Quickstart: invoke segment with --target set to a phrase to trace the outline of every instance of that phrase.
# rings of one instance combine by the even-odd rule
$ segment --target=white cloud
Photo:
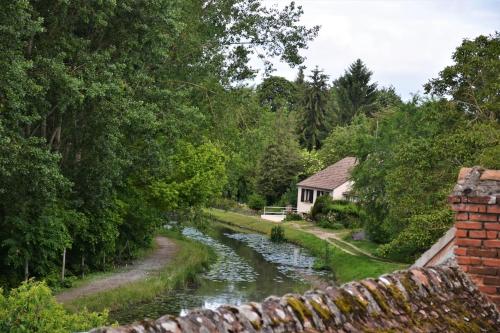
[[[454,50],[461,42],[463,38],[472,38],[481,34],[490,34],[500,27],[500,1],[372,1],[298,0],[295,2],[302,6],[305,12],[301,23],[310,26],[317,24],[322,26],[319,35],[303,53],[307,58],[305,65],[310,69],[317,65],[334,79],[342,74],[346,67],[356,59],[361,58],[374,73],[374,80],[384,86],[392,84],[403,98],[408,98],[411,94],[422,90],[422,85],[431,78],[436,76],[440,70],[451,63],[451,56]],[[296,69],[291,69],[284,64],[277,64],[277,70],[274,74],[293,79],[296,74]],[[265,5],[277,4],[282,7],[290,1],[264,0]]]

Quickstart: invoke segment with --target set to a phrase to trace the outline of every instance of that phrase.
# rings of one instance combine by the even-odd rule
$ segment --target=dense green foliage
[[[491,168],[499,168],[498,159],[498,146],[500,142],[500,128],[496,122],[471,123],[466,115],[452,105],[446,102],[425,101],[421,103],[410,103],[396,110],[388,110],[379,114],[374,118],[358,118],[350,126],[335,128],[325,145],[323,155],[343,154],[356,156],[361,163],[354,169],[355,194],[369,215],[365,226],[373,240],[390,243],[381,249],[383,254],[403,260],[408,260],[426,249],[449,228],[452,223],[451,215],[447,213],[448,209],[446,199],[455,181],[459,169],[463,166],[481,165]]]
[[[107,312],[99,313],[90,313],[84,309],[78,313],[70,313],[63,308],[63,306],[55,301],[50,290],[44,283],[29,281],[23,283],[17,288],[11,290],[7,296],[4,296],[0,288],[0,332],[23,333],[44,333],[48,332],[61,333],[89,330],[95,327],[103,326],[109,324]]]
[[[265,207],[266,203],[266,199],[262,196],[256,193],[253,194],[248,197],[248,207],[254,210],[258,210],[257,211],[261,210]]]
[[[376,110],[377,90],[377,83],[370,83],[372,74],[361,60],[357,59],[345,72],[345,74],[334,81],[333,88],[334,99],[336,103],[336,111],[335,113],[336,123],[341,125],[350,123],[354,116],[361,114],[370,115]]]
[[[416,98],[408,103],[383,108],[369,117],[363,114],[356,117],[347,125],[334,128],[325,141],[320,156],[329,164],[346,155],[357,156],[359,163],[352,175],[355,182],[354,193],[358,201],[368,213],[365,226],[372,239],[386,244],[379,249],[379,254],[401,260],[410,261],[433,244],[453,223],[446,200],[455,182],[458,171],[463,166],[481,165],[487,168],[500,169],[500,129],[496,116],[498,108],[490,91],[492,86],[497,86],[500,75],[498,42],[499,34],[488,37],[479,37],[473,41],[465,41],[454,54],[457,64],[446,68],[437,79],[431,81],[427,87],[431,91],[444,94],[450,92],[452,100],[433,100]],[[481,84],[467,86],[468,93],[458,87],[461,83],[451,77],[475,76],[469,71],[471,66],[479,66],[482,60],[495,63],[489,66]],[[459,100],[462,93],[468,96],[483,96],[477,110],[463,107],[463,103]],[[464,53],[475,55],[461,57]],[[496,56],[496,61],[490,60]]]
[[[286,193],[289,188],[293,188],[297,179],[297,175],[302,171],[302,158],[297,140],[294,131],[294,124],[289,116],[280,111],[271,129],[271,134],[272,140],[262,153],[259,163],[257,181],[257,188],[260,194],[264,196],[269,203],[273,203],[278,201],[282,195]]]
[[[311,216],[316,223],[322,227],[335,229],[346,228],[354,228],[362,226],[366,215],[363,209],[355,203],[343,200],[333,200],[331,196],[327,195],[324,195],[317,198],[310,212]]]
[[[0,8],[0,190],[0,284],[12,285],[29,276],[43,277],[61,271],[62,255],[66,251],[66,274],[75,275],[90,270],[105,268],[134,256],[140,249],[150,244],[153,233],[166,216],[203,206],[221,195],[242,200],[255,191],[257,159],[271,142],[267,134],[274,117],[267,106],[261,107],[257,94],[239,83],[256,75],[256,70],[250,67],[249,59],[254,55],[263,61],[268,71],[272,70],[269,60],[275,58],[296,67],[304,60],[299,53],[317,34],[318,27],[308,28],[298,24],[303,10],[292,3],[279,9],[266,7],[256,0],[212,1],[181,0],[137,1],[112,1],[19,0],[2,2]]]
[[[426,92],[430,93],[443,97],[451,97],[453,103],[455,103],[459,109],[478,118],[496,120],[500,117],[500,106],[499,83],[500,63],[499,59],[500,49],[500,32],[495,32],[495,34],[490,36],[481,35],[473,40],[464,40],[459,48],[457,48],[452,57],[455,63],[441,71],[439,77],[430,81],[425,87]]]
[[[293,110],[298,102],[297,88],[293,83],[282,77],[275,76],[271,76],[263,80],[263,81],[257,88],[257,94],[259,99],[259,103],[263,106],[267,106],[274,112],[275,112],[281,109]]]

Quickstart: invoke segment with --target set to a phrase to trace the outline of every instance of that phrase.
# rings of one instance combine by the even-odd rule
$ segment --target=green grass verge
[[[85,296],[64,304],[65,308],[71,311],[77,312],[84,308],[93,311],[101,311],[105,309],[116,310],[134,303],[143,302],[151,299],[160,294],[178,287],[185,285],[190,281],[194,281],[200,272],[206,269],[215,256],[214,252],[208,247],[200,243],[185,238],[174,232],[165,231],[161,233],[176,242],[179,246],[179,250],[175,257],[162,271],[143,280],[127,284],[121,287],[114,289],[91,295]]]
[[[329,238],[329,241],[333,243],[339,247],[356,255],[362,256],[366,256],[366,254],[360,251],[356,248],[350,246],[345,243],[342,242],[337,239],[333,238]]]
[[[354,256],[346,253],[311,234],[304,231],[299,230],[295,227],[282,223],[285,232],[285,236],[287,240],[309,250],[315,256],[320,260],[326,261],[323,264],[333,271],[339,284],[369,277],[377,277],[383,274],[397,270],[404,269],[409,265],[397,263],[378,261],[365,256]],[[273,226],[277,223],[268,222],[257,217],[248,216],[232,212],[213,209],[207,209],[205,212],[214,219],[227,224],[269,235]]]
[[[371,241],[367,240],[353,240],[350,234],[349,234],[342,237],[343,240],[360,248],[371,254],[376,256],[377,254],[377,250],[380,245]]]

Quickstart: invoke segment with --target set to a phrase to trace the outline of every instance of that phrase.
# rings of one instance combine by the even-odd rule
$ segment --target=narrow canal
[[[215,224],[207,231],[203,233],[193,228],[188,227],[183,230],[183,234],[187,237],[203,243],[213,248],[217,255],[217,259],[196,285],[172,291],[156,298],[150,302],[132,305],[110,313],[111,318],[123,324],[147,318],[157,318],[166,314],[177,315],[186,313],[187,309],[202,308],[214,309],[220,305],[227,304],[237,305],[250,301],[260,301],[270,295],[281,295],[291,292],[303,292],[311,287],[311,281],[326,280],[326,273],[312,269],[315,258],[299,247],[288,243],[273,243],[264,235],[236,231],[220,224]]]

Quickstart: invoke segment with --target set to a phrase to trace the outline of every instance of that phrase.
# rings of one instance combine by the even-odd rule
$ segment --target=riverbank
[[[384,261],[360,254],[350,254],[331,243],[321,239],[315,235],[299,228],[298,226],[292,223],[285,222],[280,224],[284,229],[287,240],[309,250],[315,256],[321,260],[322,264],[334,272],[337,282],[342,283],[362,279],[369,277],[377,277],[383,274],[406,268],[408,265],[404,264]],[[244,215],[232,212],[215,209],[206,209],[207,215],[220,222],[261,233],[270,234],[272,228],[278,224],[272,222],[266,221],[256,217]]]
[[[175,257],[179,249],[178,244],[173,240],[163,236],[157,236],[154,240],[155,245],[148,255],[138,260],[133,264],[118,271],[114,272],[110,272],[104,276],[98,276],[85,280],[71,288],[56,294],[56,300],[62,303],[67,303],[84,296],[88,296],[120,287],[126,284],[144,279],[160,270],[169,264]]]
[[[65,308],[71,311],[77,312],[84,308],[93,311],[101,311],[105,309],[112,311],[136,303],[147,301],[152,299],[161,293],[167,292],[173,289],[184,285],[195,280],[198,273],[206,269],[214,256],[213,252],[206,246],[183,237],[178,233],[164,230],[161,234],[173,242],[177,248],[175,255],[168,263],[156,272],[147,274],[141,279],[136,279],[119,287],[88,295],[73,299],[64,303]]]

